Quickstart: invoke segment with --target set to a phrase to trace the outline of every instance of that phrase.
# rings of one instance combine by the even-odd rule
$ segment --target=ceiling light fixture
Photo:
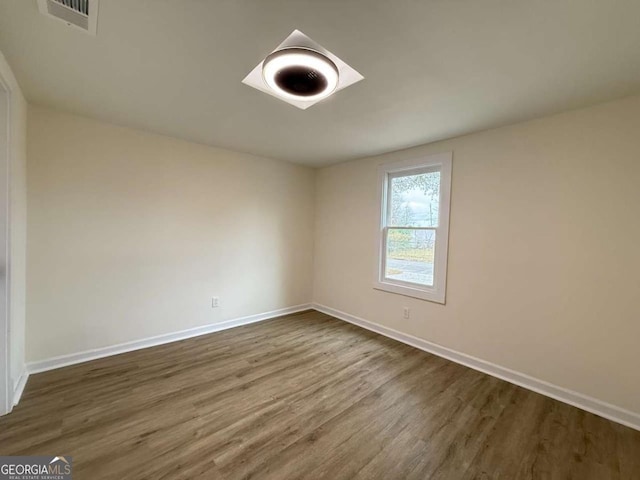
[[[361,81],[364,77],[335,55],[308,37],[298,30],[294,31],[247,75],[242,82],[247,85],[277,98],[296,107],[304,110],[337,92]]]
[[[262,68],[263,78],[267,85],[279,95],[291,99],[307,101],[316,101],[327,97],[333,93],[338,85],[339,75],[338,69],[334,62],[321,53],[311,49],[299,47],[291,47],[275,51],[265,58]]]

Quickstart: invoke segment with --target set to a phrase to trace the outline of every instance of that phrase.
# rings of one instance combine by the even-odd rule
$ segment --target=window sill
[[[379,281],[374,283],[373,288],[382,291],[406,296],[445,305],[445,297],[444,293],[438,292],[432,289],[427,289],[415,288],[403,285],[400,285],[392,283]]]

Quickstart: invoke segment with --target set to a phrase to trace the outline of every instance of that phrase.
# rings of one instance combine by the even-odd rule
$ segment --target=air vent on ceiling
[[[64,22],[69,26],[76,27],[95,36],[97,29],[97,22],[98,4],[99,0],[37,0],[40,12],[46,15],[57,19]]]

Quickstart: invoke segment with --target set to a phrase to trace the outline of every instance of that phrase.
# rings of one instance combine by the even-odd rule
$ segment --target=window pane
[[[388,228],[387,233],[386,269],[385,278],[392,280],[397,280],[427,286],[433,286],[434,268],[434,253],[436,233],[434,230],[412,230],[397,228]]]
[[[440,171],[391,178],[389,198],[390,204],[388,225],[397,226],[432,227],[438,227],[439,206]]]

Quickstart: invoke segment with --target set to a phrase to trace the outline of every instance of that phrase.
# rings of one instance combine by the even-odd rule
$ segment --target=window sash
[[[386,173],[386,182],[384,196],[384,201],[386,205],[384,209],[385,213],[383,219],[383,226],[393,228],[424,228],[422,227],[412,227],[408,226],[406,227],[398,225],[390,225],[387,223],[392,217],[392,183],[393,179],[419,175],[423,174],[441,172],[442,170],[440,165],[434,165],[436,166],[418,167],[406,170]],[[440,213],[438,213],[438,222],[440,222]],[[440,196],[442,192],[440,188]]]
[[[385,226],[382,230],[382,247],[381,245],[382,255],[380,278],[381,278],[386,282],[401,284],[412,288],[429,289],[433,289],[437,284],[437,272],[435,260],[436,256],[438,233],[439,227],[407,227]],[[428,285],[420,283],[400,280],[387,277],[388,249],[388,238],[389,230],[393,229],[414,230],[430,230],[435,232],[436,236],[436,242],[433,247],[434,253],[433,278],[432,285]]]

